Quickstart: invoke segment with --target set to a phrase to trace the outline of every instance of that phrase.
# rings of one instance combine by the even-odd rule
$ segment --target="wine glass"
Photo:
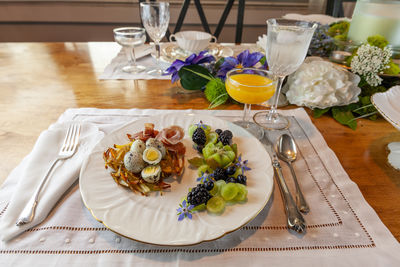
[[[227,93],[235,100],[244,104],[243,120],[233,122],[236,124],[244,128],[254,135],[256,138],[261,139],[263,136],[263,132],[261,128],[249,120],[249,114],[251,110],[251,104],[260,104],[266,101],[272,97],[276,89],[277,80],[273,74],[266,70],[251,68],[232,69],[227,73],[225,83]]]
[[[122,70],[129,73],[139,73],[147,69],[144,66],[136,64],[136,58],[134,50],[133,48],[144,44],[145,40],[146,40],[145,29],[141,28],[133,27],[125,27],[113,29],[114,34],[114,38],[117,43],[122,46],[125,51],[126,55],[128,59],[128,65],[123,67]]]
[[[148,73],[157,76],[163,75],[163,71],[161,70],[159,62],[160,58],[160,43],[161,39],[165,36],[169,23],[170,16],[169,11],[169,2],[140,2],[141,16],[142,22],[148,34],[155,44],[157,65],[155,69],[149,71]]]
[[[277,107],[282,84],[286,76],[296,71],[303,62],[306,56],[312,37],[317,26],[317,24],[303,21],[280,19],[267,19],[268,30],[267,37],[266,57],[270,71],[278,78],[277,90],[270,110],[259,112],[254,115],[254,121],[259,125],[270,130],[276,130],[288,128],[289,123],[288,119],[284,116],[277,113]]]

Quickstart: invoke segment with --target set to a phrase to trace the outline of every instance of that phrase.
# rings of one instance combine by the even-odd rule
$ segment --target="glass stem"
[[[276,92],[274,96],[274,98],[273,105],[272,105],[268,116],[268,120],[272,120],[275,116],[277,112],[277,108],[279,100],[279,98],[281,91],[282,86],[285,76],[278,76],[278,80],[277,85]]]
[[[157,67],[161,72],[160,64],[159,64],[161,52],[160,45],[159,41],[155,41],[156,57]]]
[[[251,104],[244,104],[243,118],[242,120],[247,123],[246,126],[247,129],[248,127],[250,122],[249,117],[251,109]]]
[[[135,67],[137,66],[136,62],[136,58],[135,54],[134,47],[131,47],[130,51],[132,60],[133,63],[131,64]]]
[[[132,63],[132,58],[131,49],[132,51],[131,47],[127,46],[122,47],[124,48],[125,53],[128,60],[128,63],[131,67]]]

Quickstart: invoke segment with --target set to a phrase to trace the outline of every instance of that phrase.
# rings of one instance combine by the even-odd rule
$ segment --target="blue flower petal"
[[[192,214],[191,213],[187,213],[187,217],[190,219],[192,219]]]
[[[184,213],[181,213],[178,218],[178,221],[180,221],[184,219],[185,215]]]
[[[187,203],[185,198],[182,203],[182,207],[185,208]]]
[[[240,53],[237,57],[238,60],[242,65],[244,62],[247,58],[249,54],[249,50],[244,50],[244,51]]]
[[[245,57],[243,62],[242,62],[244,67],[252,67],[260,61],[263,56],[264,55],[258,52],[254,52],[256,53],[249,54],[246,58]]]

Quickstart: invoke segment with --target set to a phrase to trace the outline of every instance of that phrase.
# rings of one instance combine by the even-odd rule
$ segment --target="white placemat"
[[[152,79],[161,79],[166,80],[170,79],[170,75],[164,76],[155,76],[147,73],[148,71],[157,67],[157,62],[155,58],[151,54],[154,45],[144,45],[140,47],[142,53],[138,53],[137,58],[137,64],[145,66],[147,69],[144,71],[136,74],[124,72],[121,68],[128,64],[128,60],[125,52],[122,48],[119,52],[105,68],[103,73],[99,77],[100,80],[117,79],[128,80],[145,79],[145,80]],[[170,65],[164,62],[160,62],[161,69],[165,69]]]
[[[299,158],[294,165],[306,197],[312,211],[304,217],[309,225],[305,236],[288,231],[279,190],[277,186],[269,202],[262,212],[251,222],[240,229],[218,240],[187,247],[166,247],[143,244],[117,235],[95,220],[81,201],[78,185],[73,186],[43,223],[29,230],[7,243],[0,243],[0,266],[29,266],[34,262],[38,265],[74,265],[78,266],[86,264],[104,266],[143,265],[161,265],[188,266],[229,264],[234,266],[249,265],[289,266],[295,263],[300,266],[398,266],[400,262],[399,244],[379,219],[375,212],[365,201],[355,183],[350,180],[334,154],[327,146],[324,140],[303,109],[282,111],[285,115],[291,116],[291,126],[288,130],[294,137],[299,149]],[[93,122],[106,133],[118,126],[136,119],[168,112],[178,112],[169,110],[111,110],[89,109],[69,109],[59,118],[59,122],[70,120]],[[8,202],[18,180],[18,167],[10,175],[0,190],[0,220],[8,206]],[[240,118],[241,111],[228,111],[186,110],[181,112],[207,113],[232,121]],[[282,164],[286,179],[292,191],[294,189],[287,166]]]

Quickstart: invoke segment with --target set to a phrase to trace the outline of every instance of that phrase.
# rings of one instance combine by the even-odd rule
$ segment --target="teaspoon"
[[[296,160],[297,154],[297,148],[295,143],[292,137],[287,134],[282,134],[278,140],[277,148],[278,150],[278,156],[289,165],[295,183],[296,191],[296,203],[299,209],[303,213],[308,213],[310,209],[305,199],[301,190],[294,170],[292,164]]]

